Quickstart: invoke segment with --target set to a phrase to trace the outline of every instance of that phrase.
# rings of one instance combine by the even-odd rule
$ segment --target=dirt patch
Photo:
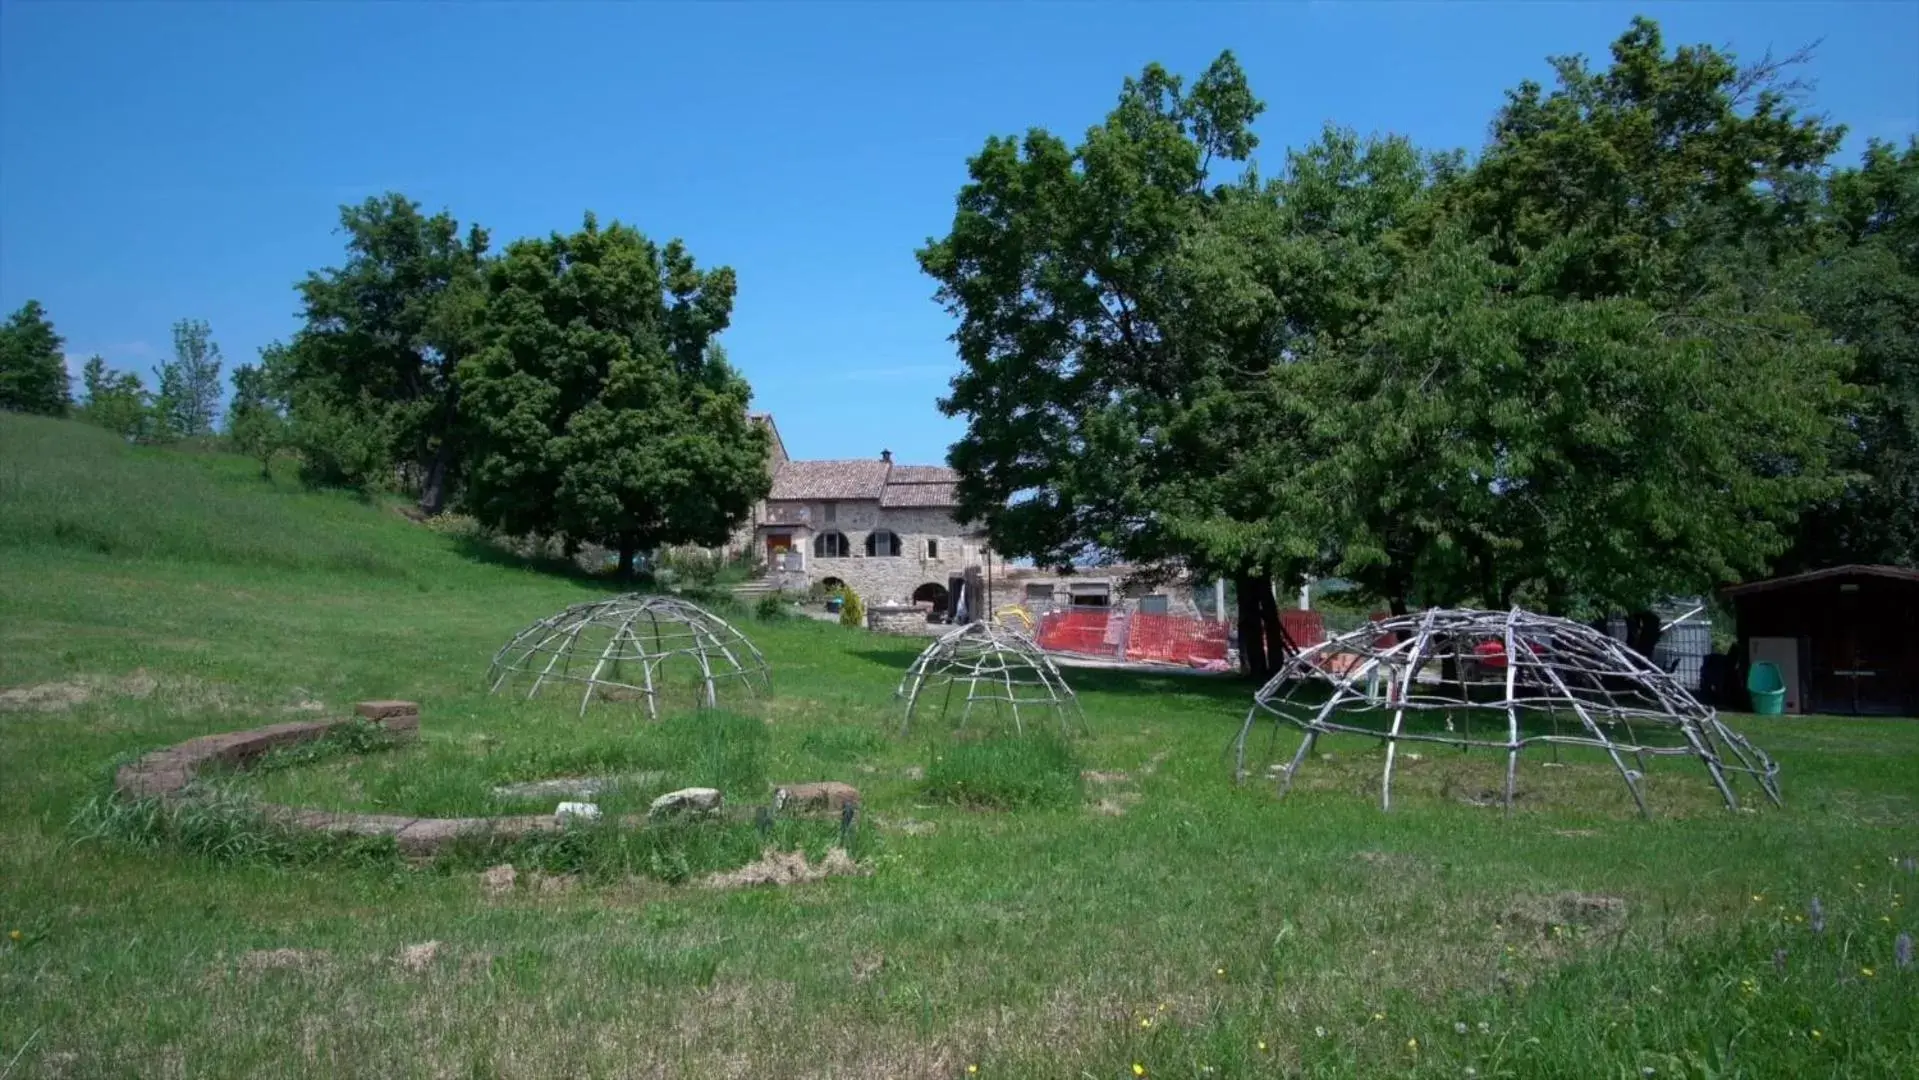
[[[1504,914],[1503,921],[1512,927],[1530,930],[1542,934],[1564,934],[1570,927],[1590,931],[1612,931],[1623,925],[1628,911],[1627,901],[1620,897],[1574,892],[1564,892],[1550,895],[1521,897]]]
[[[500,895],[511,892],[515,887],[517,879],[517,872],[511,864],[500,864],[482,871],[478,876],[482,892],[487,895]]]
[[[236,966],[242,973],[255,973],[271,970],[309,970],[325,966],[330,959],[329,954],[322,950],[310,950],[289,948],[266,950],[252,950],[240,955]]]
[[[1140,775],[1153,775],[1158,769],[1170,756],[1171,750],[1161,750],[1152,755],[1139,769]]]
[[[1123,816],[1129,809],[1142,801],[1143,796],[1136,792],[1119,792],[1112,796],[1099,799],[1090,808],[1094,814],[1114,817]]]
[[[702,882],[708,888],[740,888],[767,885],[782,886],[814,881],[833,876],[863,876],[870,873],[870,869],[857,865],[842,848],[832,848],[818,864],[810,863],[802,851],[783,852],[767,848],[759,860],[732,871],[711,875]]]
[[[86,703],[94,696],[91,688],[80,682],[51,682],[0,691],[0,711],[22,711],[51,712],[64,711]]]
[[[1575,828],[1573,829],[1557,829],[1551,830],[1555,835],[1568,838],[1586,838],[1600,836],[1600,831],[1592,829]]]
[[[0,711],[43,712],[60,712],[81,706],[100,697],[124,697],[143,700],[154,694],[160,687],[160,681],[142,668],[124,676],[80,675],[72,679],[0,689]]]
[[[914,819],[904,819],[898,823],[896,827],[905,834],[911,836],[920,836],[929,835],[936,831],[937,825],[933,822],[922,821]]]
[[[1092,783],[1105,784],[1115,784],[1129,782],[1131,779],[1130,775],[1122,771],[1085,770],[1081,774],[1082,779]]]
[[[424,972],[433,965],[442,947],[442,943],[436,940],[422,943],[404,946],[395,957],[396,964],[405,971],[416,974]]]
[[[571,892],[578,888],[582,879],[578,874],[564,874],[550,875],[535,871],[529,874],[528,879],[529,887],[542,894],[561,894]]]

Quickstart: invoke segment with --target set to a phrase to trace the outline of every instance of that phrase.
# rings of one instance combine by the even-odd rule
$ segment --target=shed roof
[[[1886,565],[1849,564],[1725,587],[1720,590],[1722,596],[1735,597],[1844,577],[1867,576],[1919,584],[1919,569],[1915,569]]]

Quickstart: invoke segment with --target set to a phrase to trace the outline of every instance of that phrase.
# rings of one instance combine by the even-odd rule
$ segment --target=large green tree
[[[275,372],[268,364],[264,363],[238,366],[232,374],[233,396],[227,412],[227,438],[233,449],[259,460],[263,478],[272,479],[272,459],[287,445],[288,433],[283,392],[275,383]]]
[[[1351,346],[1304,366],[1318,384],[1308,391],[1336,417],[1325,452],[1327,497],[1344,502],[1343,570],[1396,603],[1526,603],[1560,613],[1639,612],[1664,596],[1762,572],[1787,541],[1795,513],[1831,485],[1826,458],[1844,355],[1789,306],[1715,302],[1711,315],[1668,311],[1632,297],[1576,298],[1532,293],[1523,286],[1528,273],[1553,274],[1556,267],[1508,266],[1490,256],[1491,243],[1448,229],[1408,267],[1389,304]]]
[[[1115,108],[1075,146],[1040,128],[1020,138],[993,138],[970,160],[950,231],[918,252],[922,269],[938,283],[938,298],[961,322],[955,338],[963,368],[940,407],[968,424],[948,458],[959,474],[959,516],[984,523],[999,551],[1057,566],[1109,559],[1234,577],[1240,599],[1242,653],[1250,670],[1264,673],[1269,653],[1282,647],[1272,580],[1312,547],[1287,530],[1266,527],[1284,519],[1268,506],[1250,506],[1242,457],[1266,455],[1263,404],[1237,392],[1277,362],[1276,324],[1242,234],[1271,229],[1269,196],[1242,167],[1257,143],[1249,125],[1262,110],[1231,53],[1222,54],[1191,86],[1155,64],[1124,83]],[[1234,475],[1204,488],[1196,481],[1228,470]]]
[[[150,436],[153,425],[153,411],[144,386],[136,373],[110,370],[102,357],[94,355],[83,368],[82,381],[85,396],[79,414],[82,419],[115,432],[130,440]]]
[[[62,340],[38,300],[29,300],[0,326],[0,409],[59,416],[65,414],[71,403],[70,381],[65,365]]]
[[[300,451],[310,480],[359,486],[382,482],[397,470],[416,491],[423,511],[439,513],[457,487],[463,465],[462,426],[455,369],[469,351],[473,322],[483,299],[482,270],[488,245],[487,233],[476,225],[463,232],[447,212],[425,216],[417,203],[394,192],[340,209],[341,229],[348,239],[345,263],[310,274],[299,286],[306,323],[289,345],[267,357],[291,404],[290,436]]]
[[[1710,47],[1666,49],[1657,26],[1641,18],[1613,45],[1611,67],[1596,72],[1577,56],[1554,60],[1559,84],[1550,93],[1529,82],[1509,95],[1478,164],[1445,187],[1434,239],[1393,288],[1394,304],[1349,353],[1323,364],[1335,390],[1320,396],[1346,418],[1328,426],[1345,466],[1334,473],[1351,501],[1345,568],[1389,595],[1494,602],[1520,596],[1556,609],[1643,609],[1660,597],[1762,572],[1788,542],[1797,511],[1834,487],[1828,460],[1846,357],[1803,313],[1781,275],[1808,243],[1804,223],[1817,204],[1818,171],[1843,132],[1795,112],[1786,78],[1791,62],[1743,66]]]
[[[1856,361],[1850,379],[1860,390],[1845,413],[1838,455],[1848,481],[1843,492],[1808,509],[1785,568],[1799,569],[1850,563],[1888,563],[1919,566],[1919,139],[1900,148],[1885,142],[1871,142],[1859,167],[1837,170],[1830,179],[1823,218],[1829,232],[1825,246],[1806,264],[1801,280],[1806,306],[1823,327],[1851,348]]]
[[[482,522],[511,532],[556,535],[571,545],[594,542],[618,551],[621,573],[631,574],[636,554],[667,544],[721,544],[769,488],[767,433],[747,418],[750,388],[727,362],[715,339],[729,322],[736,285],[732,269],[700,270],[678,240],[661,247],[618,222],[603,228],[590,213],[577,233],[516,241],[487,270],[487,299],[478,326],[478,348],[457,370],[461,404],[472,425],[468,503]]]
[[[162,436],[174,438],[199,438],[213,434],[221,395],[223,359],[218,344],[212,340],[209,325],[203,320],[179,320],[173,327],[174,355],[156,370],[157,390],[152,405],[156,426]]]

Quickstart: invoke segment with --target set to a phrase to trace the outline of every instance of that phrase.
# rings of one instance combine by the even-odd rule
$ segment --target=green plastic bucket
[[[1782,676],[1776,665],[1770,662],[1762,661],[1753,665],[1748,675],[1747,684],[1753,712],[1762,715],[1780,715],[1784,714],[1785,688]]]

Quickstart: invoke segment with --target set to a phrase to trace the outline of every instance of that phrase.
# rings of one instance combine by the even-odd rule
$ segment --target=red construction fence
[[[1226,661],[1228,654],[1228,625],[1199,617],[1132,612],[1103,608],[1069,608],[1042,613],[1033,636],[1043,649],[1140,662],[1158,662],[1200,667]]]
[[[1040,613],[1034,632],[1035,641],[1046,650],[1130,661],[1169,663],[1195,667],[1220,665],[1228,660],[1230,625],[1205,617],[1147,613],[1122,608],[1070,607]],[[1313,610],[1283,610],[1280,615],[1282,625],[1295,649],[1304,649],[1327,641],[1329,630],[1324,613]],[[1347,617],[1335,630],[1353,629],[1343,623],[1359,621]],[[1384,617],[1383,613],[1372,616],[1374,620]]]

